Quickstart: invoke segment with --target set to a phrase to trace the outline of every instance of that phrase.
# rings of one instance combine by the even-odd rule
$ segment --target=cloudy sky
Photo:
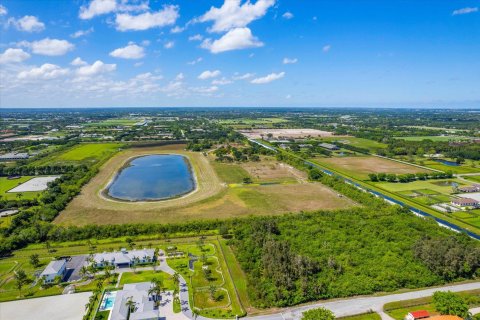
[[[141,0],[0,0],[0,107],[64,107],[159,106],[405,106],[480,107],[480,0],[392,0],[388,1],[368,0],[175,0],[168,1]]]

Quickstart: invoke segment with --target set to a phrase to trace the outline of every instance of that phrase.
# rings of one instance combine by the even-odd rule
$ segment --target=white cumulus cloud
[[[164,48],[166,49],[170,49],[174,47],[175,43],[172,41],[168,41],[168,42],[164,44]]]
[[[100,74],[110,72],[116,70],[116,64],[106,64],[99,60],[97,60],[91,65],[86,65],[79,68],[76,70],[77,75],[84,77],[94,76]]]
[[[256,78],[252,80],[251,81],[252,84],[266,84],[271,82],[282,78],[285,76],[285,72],[281,72],[279,73],[272,73],[266,76],[262,77]]]
[[[5,15],[9,12],[8,11],[4,6],[0,4],[0,16]]]
[[[41,40],[28,43],[29,42],[22,43],[31,48],[33,53],[41,55],[52,56],[58,56],[63,55],[70,51],[74,49],[74,45],[68,41],[64,40],[46,38]]]
[[[10,18],[8,21],[9,24],[13,24],[17,30],[29,32],[39,32],[45,29],[45,24],[38,19],[37,17],[27,15],[19,19]]]
[[[251,22],[264,16],[269,8],[275,4],[275,0],[258,0],[254,3],[247,1],[242,4],[242,0],[225,0],[224,4],[219,8],[213,7],[197,20],[200,22],[214,21],[213,26],[208,30],[212,32],[222,32],[230,30],[234,28],[245,27]]]
[[[176,26],[169,31],[174,34],[183,32],[185,29],[184,27]]]
[[[4,52],[0,54],[0,64],[14,63],[18,63],[30,58],[30,54],[29,54],[22,49],[9,48],[4,51]]]
[[[294,16],[292,13],[287,11],[288,12],[285,12],[282,16],[283,18],[288,20],[293,18]]]
[[[70,35],[73,38],[77,38],[88,35],[94,31],[94,28],[92,27],[86,30],[79,30],[74,33]]]
[[[196,59],[191,61],[187,62],[188,65],[194,65],[202,61],[203,59],[204,58],[200,57]]]
[[[296,58],[286,58],[288,57],[284,58],[282,62],[284,63],[282,64],[294,64],[298,62],[298,59]]]
[[[82,19],[90,19],[98,15],[101,15],[106,14],[112,12],[116,10],[117,6],[116,0],[92,0],[88,6],[82,6],[80,9],[79,17]]]
[[[203,40],[203,36],[199,34],[198,34],[191,36],[187,39],[190,41],[199,41]]]
[[[246,73],[241,75],[237,73],[238,74],[235,74],[232,78],[235,80],[245,80],[253,77],[254,76],[256,75],[252,73]]]
[[[478,7],[466,7],[464,8],[458,9],[453,11],[452,15],[460,15],[472,13],[480,11]]]
[[[118,58],[129,59],[140,59],[144,57],[145,55],[144,48],[135,44],[132,43],[124,47],[116,49],[111,52],[110,51],[110,56]]]
[[[60,77],[65,75],[69,73],[69,69],[64,69],[55,64],[46,63],[41,66],[32,68],[32,69],[20,72],[17,76],[20,79],[32,80],[35,79],[52,79]]]
[[[201,47],[209,50],[213,53],[217,53],[234,50],[259,47],[265,45],[254,36],[252,34],[250,28],[236,28],[231,30],[221,37],[220,39],[212,41],[211,39],[206,39],[202,42]]]
[[[79,57],[75,58],[70,64],[73,66],[83,66],[88,64]]]
[[[146,12],[138,15],[122,14],[118,14],[115,21],[117,30],[121,31],[136,30],[146,30],[152,28],[158,27],[162,27],[175,24],[175,23],[179,16],[179,7],[175,5],[165,5],[162,9],[156,12]]]
[[[219,76],[221,74],[220,70],[215,70],[213,71],[207,70],[203,72],[198,76],[198,79],[205,80],[210,78],[214,78]]]

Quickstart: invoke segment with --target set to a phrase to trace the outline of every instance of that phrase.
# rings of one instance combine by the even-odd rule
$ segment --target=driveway
[[[82,293],[36,298],[0,303],[0,319],[17,320],[25,320],[29,319],[42,320],[82,320],[83,316],[85,313],[85,306],[88,302],[91,291]]]

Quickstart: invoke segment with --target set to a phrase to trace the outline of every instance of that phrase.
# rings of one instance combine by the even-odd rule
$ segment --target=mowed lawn
[[[4,199],[10,200],[17,199],[17,194],[19,193],[8,193],[8,191],[21,184],[33,178],[33,176],[23,176],[18,179],[14,179],[10,180],[5,177],[0,177],[0,194],[3,198]],[[41,192],[22,192],[22,198],[25,199],[32,199],[40,193]]]
[[[35,165],[64,164],[72,164],[84,162],[87,163],[94,163],[108,159],[111,156],[119,150],[122,146],[122,144],[114,143],[88,143],[86,144],[79,144],[69,149],[52,154],[33,163]]]
[[[433,160],[428,159],[426,160],[422,159],[422,164],[427,167],[438,170],[445,171],[451,171],[456,174],[475,173],[480,173],[480,167],[473,167],[471,166],[467,163],[462,164],[459,166],[449,166]],[[455,159],[449,159],[447,160],[454,161],[456,160]]]
[[[404,174],[408,173],[431,172],[430,170],[425,169],[391,160],[386,159],[373,156],[360,156],[356,157],[346,157],[318,158],[311,159],[320,164],[347,175],[362,180],[368,179],[368,174],[373,173],[381,173]]]

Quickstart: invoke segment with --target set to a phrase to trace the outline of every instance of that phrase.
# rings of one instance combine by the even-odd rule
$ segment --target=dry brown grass
[[[55,221],[55,223],[65,225],[108,224],[139,223],[175,223],[201,219],[224,219],[252,215],[268,215],[302,211],[338,209],[355,205],[352,201],[344,197],[340,197],[333,191],[319,183],[281,184],[264,186],[254,185],[227,188],[225,183],[219,180],[207,157],[199,153],[183,151],[183,146],[166,146],[164,147],[129,149],[110,159],[102,168],[99,174],[95,177],[83,188],[82,193],[71,202]],[[156,202],[141,202],[133,203],[112,201],[101,197],[99,193],[122,165],[133,156],[152,154],[156,153],[178,153],[188,156],[196,173],[199,188],[197,192],[181,198]],[[255,166],[270,166],[273,161],[264,163],[249,164],[253,171]],[[293,175],[287,170],[276,164],[283,171],[282,175]],[[260,170],[266,175],[271,170],[277,169]]]
[[[284,163],[279,162],[274,160],[268,160],[263,157],[261,162],[250,162],[242,163],[241,166],[243,168],[254,178],[258,180],[266,181],[271,180],[290,180],[294,181],[296,180],[301,181],[306,180],[307,176],[304,172],[298,170]]]

